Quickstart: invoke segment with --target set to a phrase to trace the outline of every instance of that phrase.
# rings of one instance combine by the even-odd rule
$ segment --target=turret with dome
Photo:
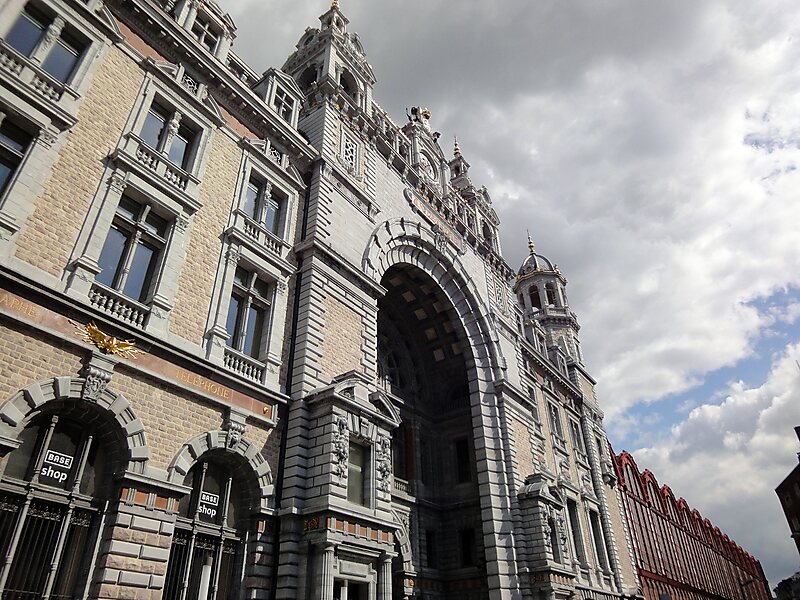
[[[529,253],[520,267],[513,289],[523,310],[526,337],[535,345],[557,359],[556,354],[568,362],[583,363],[578,334],[580,327],[576,315],[570,310],[566,290],[567,280],[555,264],[541,254],[537,253],[535,245],[529,233],[528,238]]]

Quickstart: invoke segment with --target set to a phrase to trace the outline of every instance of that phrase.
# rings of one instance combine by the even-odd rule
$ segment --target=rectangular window
[[[471,481],[471,466],[469,446],[469,442],[468,438],[460,438],[455,440],[454,444],[455,448],[456,474],[456,479],[458,483],[463,483]]]
[[[170,162],[187,172],[191,171],[196,147],[200,137],[200,129],[187,121],[180,112],[167,108],[160,102],[154,100],[149,109],[139,134],[142,141],[155,150],[166,154]]]
[[[368,449],[354,442],[350,442],[348,460],[348,471],[347,494],[348,501],[359,505],[366,506],[369,495],[367,492],[368,479],[367,475],[368,457]]]
[[[0,196],[4,193],[14,176],[32,140],[33,136],[14,124],[6,117],[0,124]]]
[[[152,211],[149,205],[139,203],[124,195],[121,199],[98,261],[101,271],[96,277],[97,281],[139,302],[147,303],[152,295],[157,273],[167,241],[170,226],[169,222]]]
[[[216,31],[212,24],[199,15],[198,14],[192,27],[192,33],[195,37],[209,52],[214,53],[217,47],[220,35],[218,31]]]
[[[559,409],[552,403],[548,403],[549,409],[549,415],[551,430],[553,434],[563,439],[563,433]]]
[[[271,283],[248,271],[242,267],[238,267],[235,272],[232,293],[229,305],[226,326],[228,334],[227,345],[258,360],[265,353],[266,339],[266,332],[273,288]]]
[[[586,555],[580,523],[578,509],[576,502],[568,499],[567,503],[568,513],[570,526],[576,558],[582,563],[586,563]]]
[[[438,565],[436,532],[429,529],[425,530],[426,548],[426,561],[425,565],[430,568],[437,568]]]
[[[287,122],[291,122],[294,106],[294,101],[286,91],[280,88],[278,88],[275,93],[273,102],[273,106],[277,113]]]
[[[9,32],[6,36],[5,41],[12,47],[25,56],[30,56],[43,36],[45,31],[53,21],[29,4],[25,8],[14,24]]]
[[[6,42],[22,54],[29,57],[36,53],[36,58],[41,60],[41,65],[43,70],[62,83],[68,82],[88,44],[78,39],[67,30],[61,31],[50,49],[46,53],[37,51],[46,32],[53,24],[54,19],[37,10],[34,6],[28,4],[7,35]]]
[[[470,528],[459,531],[459,535],[460,563],[462,567],[467,567],[474,566],[475,562],[475,552],[476,548],[475,535],[475,530]]]
[[[66,33],[62,33],[61,37],[57,40],[42,63],[42,69],[56,79],[64,83],[68,82],[85,48],[85,44],[82,44],[77,40],[73,38]]]
[[[608,570],[608,562],[606,554],[605,543],[599,519],[598,513],[589,510],[590,523],[598,564],[603,570]]]
[[[585,454],[585,448],[580,424],[576,421],[570,419],[570,427],[573,446],[579,453]]]
[[[242,209],[247,215],[260,224],[268,231],[275,235],[280,235],[282,212],[285,200],[272,185],[255,177],[251,177],[245,190],[245,195]]]

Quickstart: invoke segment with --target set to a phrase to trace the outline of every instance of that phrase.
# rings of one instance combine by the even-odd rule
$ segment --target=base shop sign
[[[54,483],[58,485],[63,485],[68,479],[73,463],[74,457],[54,451],[48,450],[45,456],[44,463],[40,475],[40,479],[47,483]]]
[[[219,499],[218,495],[206,492],[201,492],[198,510],[199,515],[209,520],[215,520],[218,511]]]

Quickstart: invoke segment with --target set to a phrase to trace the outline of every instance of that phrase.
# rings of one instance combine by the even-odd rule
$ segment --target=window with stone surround
[[[200,136],[200,129],[182,115],[180,111],[169,108],[163,100],[157,99],[152,102],[140,132],[141,139],[153,149],[167,156],[170,162],[187,172],[191,172],[195,158],[197,143]]]
[[[245,480],[247,467],[233,455],[211,453],[194,465],[182,483],[192,491],[180,500],[177,520],[171,546],[164,587],[163,598],[199,598],[202,591],[216,590],[216,600],[231,600],[239,597],[239,587],[246,546],[245,539],[248,530],[252,529],[252,519],[249,508],[248,495],[249,486]]]
[[[139,202],[126,195],[122,195],[98,261],[101,270],[96,277],[96,281],[142,304],[147,304],[152,299],[171,227],[169,220],[157,214],[149,204]]]
[[[580,423],[572,419],[569,420],[572,443],[575,450],[582,455],[585,456],[586,452]]]
[[[274,283],[265,279],[255,272],[249,271],[242,267],[237,267],[234,275],[233,288],[228,309],[226,324],[226,329],[228,333],[227,345],[231,348],[258,360],[266,353],[266,349],[268,337],[267,332],[270,320],[270,312],[274,290]]]
[[[10,185],[33,139],[33,135],[24,129],[10,117],[0,112],[0,201]]]
[[[198,41],[202,45],[212,54],[216,52],[220,38],[222,34],[218,27],[211,22],[208,18],[198,13],[191,30],[193,35]]]
[[[84,39],[66,23],[62,17],[45,11],[34,3],[28,3],[4,39],[6,43],[23,55],[40,64],[43,71],[62,83],[70,83],[77,66],[89,45],[88,40]]]
[[[604,535],[600,523],[599,515],[596,511],[590,510],[589,515],[590,526],[592,533],[597,564],[603,571],[608,571],[609,565]]]
[[[270,233],[282,237],[283,211],[286,202],[278,190],[270,183],[252,173],[245,190],[243,202],[243,209],[246,214]]]
[[[370,448],[351,440],[349,445],[348,462],[347,497],[349,502],[363,506],[370,506],[371,492],[370,487],[369,466]]]
[[[277,87],[273,99],[273,107],[276,111],[286,122],[291,123],[293,117],[295,102],[291,95],[287,91],[280,87]]]
[[[552,402],[548,402],[549,420],[552,434],[561,439],[564,438],[559,408]]]
[[[577,504],[574,500],[567,500],[567,509],[574,550],[576,559],[582,564],[586,563],[586,551],[584,545],[582,532]]]

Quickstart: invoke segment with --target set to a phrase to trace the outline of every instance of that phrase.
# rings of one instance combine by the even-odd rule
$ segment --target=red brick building
[[[690,508],[685,499],[676,497],[667,485],[660,486],[654,474],[648,470],[640,472],[632,455],[624,451],[618,455],[611,452],[617,472],[624,510],[629,526],[636,568],[646,600],[696,600],[715,599],[744,600],[768,600],[771,596],[760,562],[748,553],[694,509]]]

